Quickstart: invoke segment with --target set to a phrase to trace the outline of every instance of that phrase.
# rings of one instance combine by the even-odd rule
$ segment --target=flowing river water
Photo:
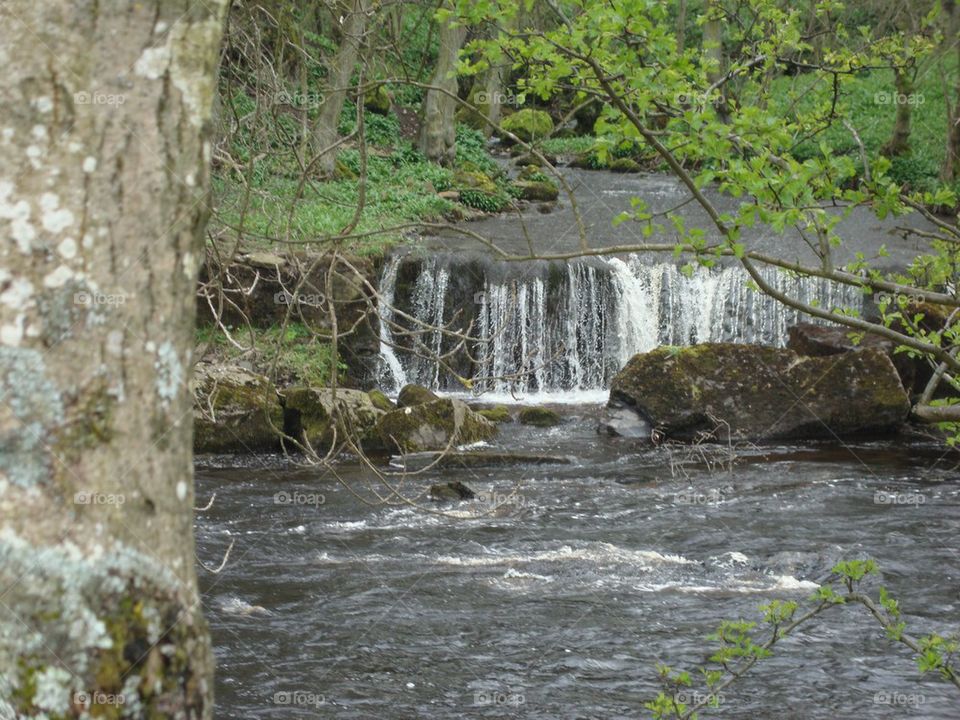
[[[433,469],[397,481],[396,491],[422,508],[402,503],[358,464],[343,460],[330,470],[303,468],[275,457],[199,458],[197,478],[199,504],[216,492],[215,503],[197,519],[198,556],[214,568],[234,542],[226,567],[216,575],[201,570],[202,595],[217,654],[217,718],[641,718],[658,689],[656,663],[693,669],[711,654],[707,637],[723,619],[759,619],[758,605],[776,598],[805,602],[840,558],[875,557],[914,634],[960,632],[960,476],[937,445],[890,439],[829,444],[714,449],[714,467],[697,464],[690,448],[649,448],[595,432],[609,377],[631,353],[659,344],[715,340],[782,342],[788,318],[777,307],[751,299],[730,268],[687,282],[660,258],[627,257],[577,266],[538,265],[519,274],[487,260],[457,260],[466,250],[461,237],[428,240],[428,260],[417,260],[405,283],[401,263],[387,263],[382,281],[403,312],[426,321],[449,322],[463,312],[495,339],[476,359],[477,388],[562,401],[563,424],[550,430],[506,424],[490,449],[561,456],[568,464]],[[832,720],[839,718],[960,718],[960,693],[929,675],[921,675],[906,649],[893,645],[861,607],[837,608],[780,645],[775,655],[717,698],[720,706],[703,717]],[[635,194],[643,194],[660,210],[681,198],[675,183],[664,178],[570,171],[592,241],[605,245],[613,236],[608,219]],[[576,241],[568,206],[550,215],[487,219],[471,226],[517,250],[523,247],[520,223],[530,223],[554,250]],[[389,386],[416,379],[439,388],[450,387],[437,368],[384,345],[382,382]],[[850,251],[875,251],[893,229],[857,211],[845,223],[855,241]],[[461,479],[480,495],[476,500],[435,505],[423,495],[431,483]],[[531,380],[499,386],[494,376],[525,371]],[[756,236],[759,246],[774,250],[785,241],[780,236]],[[370,505],[376,491],[389,502]]]
[[[231,540],[237,543],[220,575],[203,574],[204,601],[216,644],[218,718],[451,718],[471,717],[574,718],[648,718],[642,704],[657,693],[655,663],[692,667],[706,659],[710,645],[703,639],[725,618],[758,619],[757,605],[775,598],[804,601],[839,558],[874,557],[883,569],[882,580],[903,603],[908,624],[916,633],[957,631],[960,614],[960,488],[954,468],[937,462],[939,448],[886,443],[742,449],[732,469],[679,466],[684,453],[663,448],[640,452],[631,442],[596,435],[596,407],[566,407],[567,422],[551,430],[507,426],[496,446],[569,457],[569,465],[434,470],[405,480],[401,492],[411,498],[437,480],[462,479],[481,495],[475,500],[443,507],[451,518],[404,506],[366,506],[328,472],[291,468],[263,458],[220,466],[212,459],[198,470],[198,496],[218,495],[198,523],[200,557],[216,566]],[[726,718],[958,718],[960,700],[955,689],[918,672],[906,649],[893,646],[861,608],[840,608],[782,645],[776,656],[726,692],[714,716]],[[347,463],[336,469],[345,483],[369,498],[367,474]]]

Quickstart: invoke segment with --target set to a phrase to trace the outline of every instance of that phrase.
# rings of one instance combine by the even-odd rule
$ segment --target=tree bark
[[[338,127],[340,118],[357,61],[362,40],[365,33],[370,0],[352,0],[341,24],[342,39],[336,54],[330,63],[327,92],[320,110],[313,135],[313,152],[321,155],[316,164],[323,176],[332,176],[335,170],[337,154],[333,147],[338,137]]]
[[[210,113],[226,0],[148,0],[119,6],[56,0],[8,0],[0,5],[0,103],[6,109],[0,123],[0,420],[0,589],[0,717],[77,717],[84,711],[94,716],[203,718],[212,717],[212,655],[200,605],[194,565],[191,375],[196,277],[207,213]]]
[[[439,36],[439,46],[437,63],[431,84],[435,89],[428,90],[424,98],[423,119],[419,144],[421,151],[428,159],[446,165],[452,164],[455,158],[456,144],[456,132],[455,113],[457,105],[455,98],[458,88],[456,69],[459,52],[466,38],[466,28],[462,25],[455,25],[457,18],[452,16],[447,20],[442,21]]]
[[[885,155],[892,157],[906,154],[910,148],[909,144],[912,124],[912,102],[913,84],[907,69],[897,68],[895,72],[895,123],[891,138],[885,146],[883,151]]]

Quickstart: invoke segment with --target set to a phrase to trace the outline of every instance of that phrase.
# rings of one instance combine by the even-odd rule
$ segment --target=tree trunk
[[[676,42],[678,53],[683,53],[685,49],[686,41],[687,4],[687,0],[679,0]]]
[[[207,213],[210,112],[226,0],[143,0],[117,7],[61,0],[8,0],[0,6],[0,101],[5,109],[0,125],[0,328],[0,504],[4,528],[0,535],[0,717],[120,717],[208,718],[212,716],[212,655],[201,611],[194,567],[191,374],[196,277]]]
[[[338,137],[338,125],[359,53],[359,49],[365,32],[370,0],[352,0],[341,25],[342,38],[338,50],[330,64],[326,95],[320,110],[313,135],[313,153],[321,154],[317,162],[317,166],[322,174],[329,177],[333,175],[336,164],[337,152],[332,148]]]
[[[428,159],[446,165],[452,164],[455,158],[456,144],[455,129],[456,131],[455,114],[457,104],[455,98],[458,88],[456,69],[459,51],[466,38],[466,29],[463,25],[455,26],[456,17],[451,15],[451,19],[442,21],[439,36],[439,46],[437,63],[431,84],[438,89],[429,89],[425,95],[423,107],[423,121],[420,138],[420,149]]]
[[[895,106],[896,112],[894,129],[891,138],[883,149],[883,153],[890,157],[906,154],[909,150],[909,142],[911,133],[912,115],[912,103],[913,83],[906,69],[898,68],[895,72]]]
[[[723,36],[723,25],[720,13],[720,6],[718,0],[708,0],[705,9],[708,18],[703,27],[703,35],[702,39],[704,59],[711,65],[707,75],[708,82],[712,84],[718,82],[723,75],[724,71]],[[717,112],[725,122],[727,118],[726,92],[725,88],[721,88],[721,98],[716,104]]]

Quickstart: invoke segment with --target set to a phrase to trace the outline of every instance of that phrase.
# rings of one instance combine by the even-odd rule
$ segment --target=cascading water
[[[474,392],[527,394],[541,392],[601,391],[633,354],[664,345],[687,345],[704,342],[735,342],[784,345],[788,327],[802,318],[799,313],[750,288],[745,273],[737,266],[698,270],[689,278],[671,263],[648,264],[635,256],[560,263],[509,264],[454,255],[419,258],[412,256],[393,256],[385,265],[381,279],[381,386],[390,393],[410,381],[440,390],[465,390],[462,379],[469,379]],[[853,288],[840,288],[815,278],[798,278],[770,269],[764,271],[764,280],[792,297],[828,308],[862,309],[862,295]]]

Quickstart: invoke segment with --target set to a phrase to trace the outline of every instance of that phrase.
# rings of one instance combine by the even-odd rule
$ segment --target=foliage
[[[654,719],[695,720],[701,710],[718,707],[723,698],[723,691],[741,678],[760,662],[773,656],[773,647],[830,609],[855,605],[864,608],[884,630],[889,639],[910,649],[921,673],[932,673],[960,689],[960,668],[956,664],[956,655],[960,645],[958,638],[932,634],[917,639],[907,633],[900,606],[884,587],[880,587],[876,597],[863,591],[862,585],[868,578],[880,574],[876,563],[871,560],[840,561],[833,569],[831,582],[819,588],[809,599],[809,607],[803,608],[796,602],[776,599],[759,607],[763,624],[742,619],[721,621],[717,631],[706,638],[716,645],[707,662],[692,672],[659,665],[657,671],[662,689],[656,697],[645,704]],[[696,687],[694,678],[700,678]]]

